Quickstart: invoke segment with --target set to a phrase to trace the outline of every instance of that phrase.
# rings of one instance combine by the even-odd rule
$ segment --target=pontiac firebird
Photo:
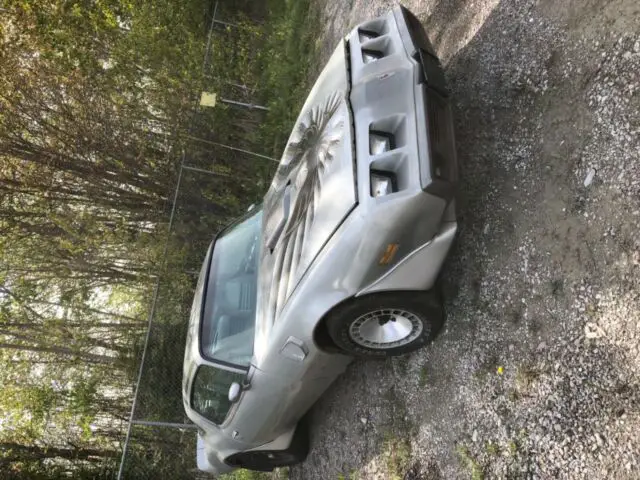
[[[457,173],[450,100],[441,65],[419,20],[400,5],[385,15],[361,24],[341,41],[314,85],[293,128],[275,177],[261,205],[217,234],[208,251],[198,280],[188,330],[183,379],[183,401],[186,414],[198,426],[197,463],[201,470],[220,474],[236,468],[267,470],[304,461],[309,444],[300,419],[354,357],[382,357],[409,353],[433,339],[445,315],[434,285],[457,229],[454,195]]]

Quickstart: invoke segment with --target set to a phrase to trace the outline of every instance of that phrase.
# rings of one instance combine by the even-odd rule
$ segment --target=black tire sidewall
[[[444,311],[440,299],[435,293],[418,291],[408,292],[383,292],[355,298],[345,303],[329,314],[326,320],[327,330],[332,340],[340,349],[353,356],[373,358],[382,358],[401,355],[417,350],[431,341],[441,327],[444,320]],[[423,325],[422,334],[409,344],[387,349],[374,349],[363,346],[353,341],[349,332],[350,325],[360,316],[373,311],[391,308],[398,308],[410,312],[420,319]]]
[[[236,468],[243,468],[256,471],[269,472],[276,468],[294,465],[301,462],[295,455],[286,451],[259,451],[251,452],[251,456],[242,453],[234,455],[234,459],[230,464]],[[269,454],[273,454],[276,458],[269,458]]]
[[[291,466],[300,463],[305,460],[309,450],[309,445],[308,426],[305,418],[299,422],[293,437],[290,446],[284,450],[244,452],[233,455],[232,466],[258,471],[271,471],[276,468]],[[273,454],[275,458],[269,458],[269,454]]]

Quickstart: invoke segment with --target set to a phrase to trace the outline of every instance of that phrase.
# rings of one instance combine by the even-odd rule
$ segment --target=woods
[[[112,478],[119,459],[154,287],[160,281],[147,368],[142,380],[138,417],[182,422],[180,388],[184,334],[194,276],[213,233],[262,195],[277,164],[216,146],[221,143],[278,158],[304,96],[309,66],[301,52],[312,44],[307,2],[271,1],[264,5],[221,0],[216,15],[232,25],[212,23],[213,1],[103,0],[92,2],[57,0],[4,0],[0,9],[0,362],[0,478]],[[182,432],[158,432],[141,428],[135,430],[133,451],[126,471],[193,479],[193,444],[182,461],[171,464],[165,460],[192,440]],[[229,106],[195,110],[201,91],[271,106],[269,113]],[[186,172],[182,177],[171,235],[167,228],[181,162],[213,173]]]

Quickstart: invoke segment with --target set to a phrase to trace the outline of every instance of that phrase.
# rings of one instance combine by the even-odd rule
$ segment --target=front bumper
[[[379,197],[372,197],[370,180],[372,171],[388,171],[396,177],[397,191],[392,196],[413,194],[420,189],[448,202],[452,201],[458,176],[450,101],[442,68],[420,22],[404,7],[399,6],[382,17],[363,23],[353,30],[347,39],[349,43],[351,89],[350,100],[354,115],[359,203],[387,201]],[[381,154],[371,154],[369,142],[371,132],[385,132],[393,136],[393,148]],[[378,58],[372,61],[371,55]]]

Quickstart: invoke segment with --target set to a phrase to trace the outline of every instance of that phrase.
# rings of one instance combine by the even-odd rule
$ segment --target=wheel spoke
[[[387,349],[406,345],[412,342],[421,335],[423,328],[422,321],[413,313],[398,309],[382,309],[364,314],[359,317],[350,325],[349,332],[351,339],[359,345],[374,349]]]

